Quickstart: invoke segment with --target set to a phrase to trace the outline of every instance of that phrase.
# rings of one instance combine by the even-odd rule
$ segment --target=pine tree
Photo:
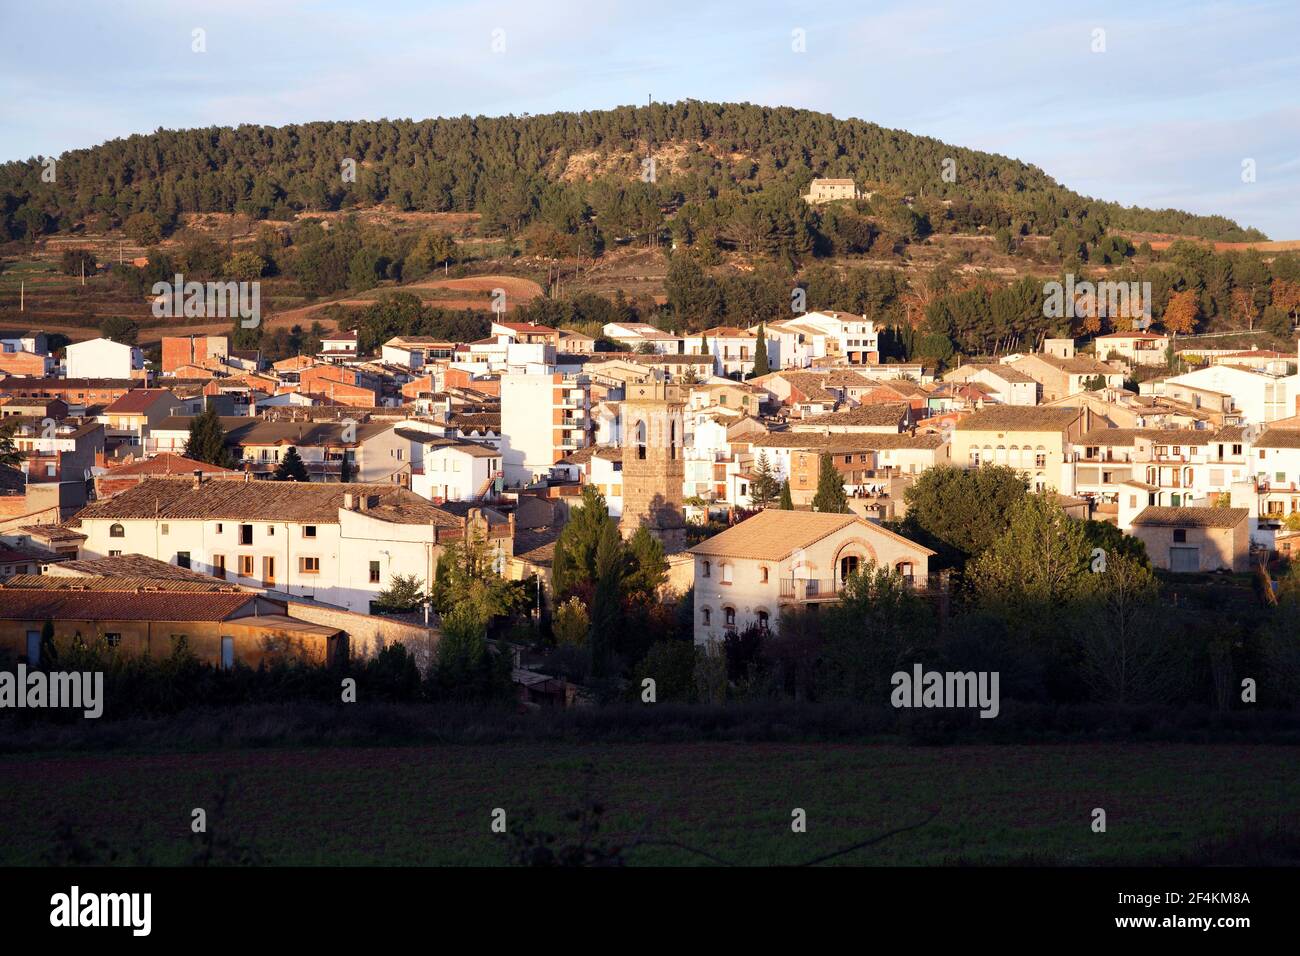
[[[788,511],[793,510],[792,498],[788,479],[781,483],[779,502],[778,509]]]
[[[820,459],[818,485],[812,504],[813,510],[817,512],[842,514],[849,513],[848,500],[841,476],[835,468],[832,456],[828,453],[823,453]]]
[[[612,528],[617,537],[617,523],[609,514],[605,500],[593,486],[588,485],[583,488],[582,504],[573,509],[556,542],[552,575],[557,594],[565,594],[596,577],[597,551],[607,527]]]
[[[758,330],[753,367],[750,377],[755,378],[769,374],[771,370],[770,365],[764,323],[760,322]]]
[[[765,509],[771,507],[780,497],[782,490],[782,484],[777,480],[765,452],[761,449],[755,464],[749,488],[749,495],[752,507],[756,509]]]
[[[233,467],[234,459],[226,445],[225,433],[215,409],[210,406],[191,420],[189,435],[183,454],[190,459],[223,467]]]
[[[291,481],[306,482],[310,480],[305,464],[294,446],[290,446],[275,470],[272,480],[281,481]]]

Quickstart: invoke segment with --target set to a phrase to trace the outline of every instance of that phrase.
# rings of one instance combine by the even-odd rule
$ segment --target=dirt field
[[[887,745],[691,743],[685,744],[509,744],[395,748],[259,749],[194,753],[6,757],[0,760],[0,790],[7,798],[0,828],[0,865],[31,865],[76,843],[101,857],[116,850],[120,862],[184,863],[194,851],[189,826],[193,807],[206,808],[211,829],[268,863],[286,865],[391,864],[498,864],[507,861],[511,840],[489,830],[494,808],[505,810],[508,831],[543,830],[569,842],[577,830],[564,816],[593,799],[605,806],[599,840],[672,840],[730,862],[764,865],[800,863],[938,813],[926,826],[836,860],[845,864],[927,865],[1032,862],[1058,864],[1162,863],[1193,857],[1232,862],[1207,846],[1265,847],[1273,856],[1297,853],[1295,845],[1268,835],[1300,821],[1300,784],[1294,748],[1258,745],[1084,745],[909,747]],[[680,848],[646,845],[625,852],[628,863],[683,865],[702,863],[706,857]],[[1107,811],[1106,833],[1092,831],[1094,807]],[[791,831],[794,809],[806,812],[806,833]]]

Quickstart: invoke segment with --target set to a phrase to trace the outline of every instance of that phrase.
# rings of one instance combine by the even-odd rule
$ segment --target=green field
[[[271,864],[503,864],[510,858],[510,838],[490,832],[491,812],[501,807],[512,832],[537,829],[556,834],[560,845],[575,841],[578,824],[564,817],[592,799],[605,807],[597,842],[645,841],[623,854],[629,864],[695,864],[706,859],[685,849],[652,844],[672,840],[735,864],[797,864],[924,818],[932,807],[939,814],[925,826],[839,858],[839,863],[925,865],[964,863],[1136,864],[1190,861],[1300,863],[1294,836],[1300,817],[1300,779],[1294,747],[1131,744],[934,747],[827,744],[452,744],[435,747],[272,749],[191,753],[5,757],[0,763],[0,791],[7,807],[0,835],[0,865],[30,865],[46,861],[190,863],[197,848],[189,827],[193,807],[207,810],[210,836],[227,846],[214,861],[254,860]],[[1090,814],[1099,806],[1107,812],[1107,833],[1092,832]],[[791,832],[792,809],[807,811],[807,833]]]

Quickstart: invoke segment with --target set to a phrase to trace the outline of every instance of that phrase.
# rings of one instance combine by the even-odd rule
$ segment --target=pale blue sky
[[[1068,2],[1061,0],[940,0],[733,4],[578,0],[500,0],[496,2],[309,2],[305,0],[123,0],[119,3],[0,0],[0,160],[48,155],[155,128],[342,119],[548,112],[690,98],[812,108],[1025,159],[1078,192],[1126,203],[1225,214],[1278,238],[1300,238],[1300,3],[1295,0]],[[191,30],[206,29],[207,53],[191,52]],[[1256,182],[1241,182],[1245,158],[1256,160]],[[1106,52],[1092,53],[1093,30],[1105,29]],[[806,31],[806,53],[791,50],[795,29]],[[504,30],[505,52],[490,50],[496,29]]]

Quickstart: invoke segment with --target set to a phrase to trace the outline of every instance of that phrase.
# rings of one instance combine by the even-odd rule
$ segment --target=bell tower
[[[685,522],[682,506],[684,474],[684,413],[687,393],[683,387],[656,381],[626,384],[625,398],[620,407],[620,418],[623,454],[623,509],[619,530],[625,539],[631,537],[644,524],[663,545],[666,553],[681,551],[685,546]]]

